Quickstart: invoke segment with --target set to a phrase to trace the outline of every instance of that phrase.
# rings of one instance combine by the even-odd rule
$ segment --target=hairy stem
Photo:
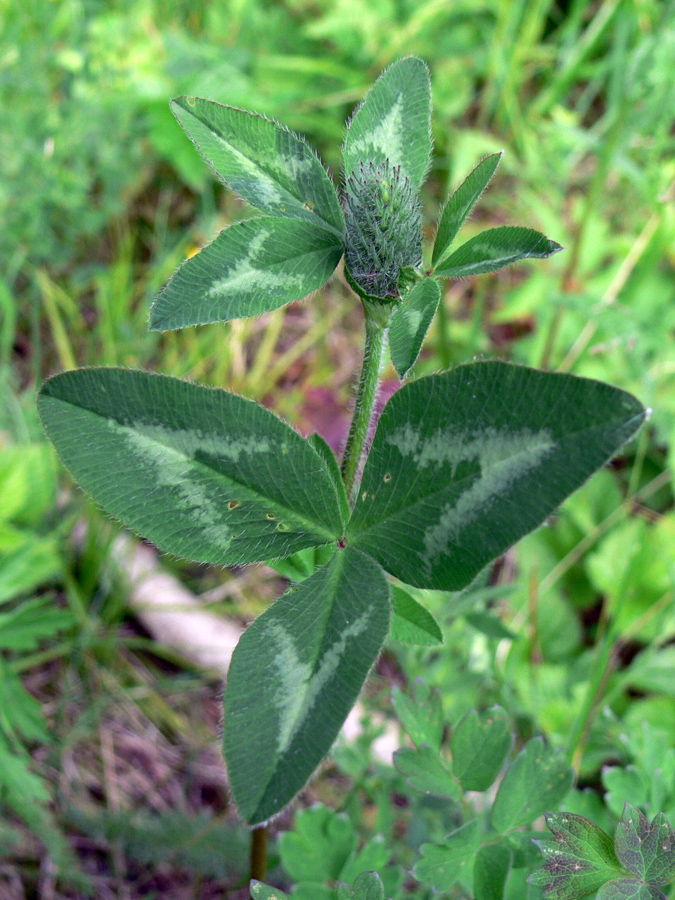
[[[385,345],[388,325],[392,310],[392,306],[373,302],[363,299],[366,333],[364,355],[354,412],[341,467],[342,478],[351,505],[357,485],[356,481],[365,443],[370,429],[375,401],[379,384],[379,377]]]

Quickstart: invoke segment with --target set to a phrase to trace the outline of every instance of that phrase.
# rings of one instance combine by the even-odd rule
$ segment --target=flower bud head
[[[421,220],[421,205],[408,177],[401,170],[401,166],[391,166],[388,160],[378,166],[371,161],[361,164],[358,170],[350,173],[346,180],[343,202],[346,225],[345,264],[351,280],[368,296],[385,300],[398,297],[398,283],[400,270],[407,266],[419,267],[422,259]]]

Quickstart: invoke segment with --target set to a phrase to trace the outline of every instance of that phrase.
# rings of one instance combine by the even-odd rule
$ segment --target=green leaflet
[[[284,831],[279,835],[278,846],[284,870],[295,883],[309,882],[319,883],[338,879],[348,862],[356,853],[359,841],[349,817],[344,813],[338,813],[320,804],[296,811],[293,831]]]
[[[385,900],[385,892],[383,883],[379,875],[376,871],[367,871],[360,874],[354,881],[352,890],[348,885],[344,883],[339,884],[337,890],[337,900]]]
[[[444,208],[439,222],[432,254],[432,266],[435,267],[447,251],[471,211],[490,181],[502,157],[502,153],[496,153],[481,161],[467,177],[450,198]]]
[[[242,817],[250,824],[258,824],[278,814],[304,786],[317,765],[328,752],[379,653],[390,625],[389,587],[379,566],[371,559],[351,548],[338,552],[327,565],[298,586],[290,589],[247,629],[234,652],[229,672],[225,701],[224,748],[233,796]]]
[[[561,753],[545,744],[540,736],[527,742],[507,771],[499,787],[490,815],[491,825],[502,834],[514,828],[531,823],[548,809],[559,804],[572,787],[575,772],[565,761]]]
[[[601,887],[596,896],[596,900],[667,900],[666,894],[654,885],[644,883],[631,879],[619,879],[607,883]],[[548,897],[554,897],[554,894],[549,894]]]
[[[650,824],[642,812],[627,802],[622,819],[618,824],[615,836],[616,851],[626,871],[643,881],[658,885],[666,885],[675,880],[675,832],[663,813],[659,813]]]
[[[389,339],[392,361],[400,378],[404,378],[416,361],[432,320],[437,310],[440,298],[440,288],[435,280],[427,278],[421,281],[411,289],[396,308],[389,327]]]
[[[303,297],[322,286],[330,277],[342,256],[343,248],[336,236],[310,222],[277,217],[258,217],[240,222],[221,231],[212,243],[180,266],[169,282],[156,298],[151,309],[150,326],[152,330],[167,330],[257,315]]]
[[[506,712],[500,706],[495,706],[481,713],[474,709],[467,713],[456,726],[452,735],[451,747],[454,773],[465,790],[485,791],[492,785],[513,745],[513,737]]]
[[[411,872],[418,881],[430,882],[436,892],[446,892],[470,871],[470,867],[476,852],[481,847],[481,820],[475,817],[444,838],[443,843],[436,844],[426,843],[420,847],[422,857]]]
[[[394,685],[392,692],[392,702],[401,723],[408,734],[417,747],[427,744],[439,752],[444,730],[444,723],[441,697],[438,689],[431,689],[421,678],[417,678],[413,684],[411,697],[407,696],[398,686]]]
[[[335,187],[313,150],[302,138],[278,123],[261,115],[198,98],[180,97],[172,100],[171,107],[179,122],[218,175],[238,194],[258,209],[272,215],[306,220],[341,237],[344,230],[344,221]]]
[[[351,512],[343,481],[340,472],[339,464],[330,446],[318,433],[314,433],[307,438],[308,442],[324,461],[332,477],[339,497],[344,520],[345,522],[349,519]]]
[[[604,831],[584,817],[568,813],[546,813],[546,823],[554,835],[554,841],[540,841],[539,848],[547,861],[543,867],[534,871],[528,878],[528,882],[542,888],[545,895],[565,900],[573,900],[593,893],[613,878],[621,878],[622,872],[611,839]]]
[[[528,228],[516,226],[500,226],[482,232],[470,239],[442,261],[433,273],[437,276],[457,278],[494,271],[522,259],[531,258],[546,258],[563,249],[560,245],[538,232]]]
[[[542,522],[566,498],[636,433],[647,413],[633,396],[602,383],[564,374],[548,373],[500,362],[482,362],[459,367],[448,373],[420,379],[402,387],[387,403],[379,422],[347,533],[352,545],[372,555],[387,571],[404,582],[418,587],[457,590],[467,586],[485,565]]]
[[[431,150],[431,93],[428,67],[421,59],[411,56],[394,63],[381,74],[350,121],[343,149],[344,169],[347,176],[365,162],[370,161],[376,166],[389,162],[392,167],[400,166],[416,189],[420,186],[428,169]]]
[[[414,790],[456,800],[460,799],[460,791],[457,783],[436,750],[427,744],[423,744],[419,749],[404,747],[394,752],[394,764],[396,768],[406,779],[406,783]]]
[[[499,845],[485,845],[479,850],[476,856],[474,864],[474,900],[504,900],[506,893],[506,887],[513,861],[512,854],[508,849]]]
[[[40,394],[39,407],[43,422],[62,459],[78,481],[108,511],[168,552],[199,561],[223,565],[260,561],[335,540],[342,530],[341,508],[333,481],[322,459],[301,436],[272,413],[253,402],[221,390],[202,387],[176,379],[131,370],[94,368],[66,372],[47,381]]]
[[[422,645],[435,645],[443,643],[443,636],[440,628],[429,611],[419,603],[407,592],[396,585],[391,585],[392,616],[391,639],[404,643]]]
[[[604,883],[622,876],[621,868],[610,837],[591,821],[579,815],[564,812],[546,814],[546,822],[555,839],[538,842],[540,850],[547,861],[544,866],[532,872],[527,881],[542,888],[545,895],[563,900],[573,900],[595,893]]]

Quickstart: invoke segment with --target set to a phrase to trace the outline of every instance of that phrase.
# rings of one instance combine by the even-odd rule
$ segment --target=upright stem
[[[250,878],[260,881],[264,881],[267,873],[267,847],[269,830],[268,826],[263,825],[254,828],[252,832],[250,866]]]
[[[364,355],[354,412],[343,458],[341,468],[342,477],[348,498],[352,502],[361,458],[372,420],[373,410],[379,384],[379,378],[386,338],[388,323],[393,308],[389,305],[373,302],[363,299],[366,333]]]

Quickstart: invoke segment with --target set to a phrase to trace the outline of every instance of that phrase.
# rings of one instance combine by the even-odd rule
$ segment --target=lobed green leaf
[[[324,284],[330,277],[342,256],[343,246],[333,234],[318,228],[311,222],[273,217],[259,217],[237,223],[221,231],[214,241],[181,265],[154,301],[150,315],[151,330],[167,330],[258,315],[304,297]]]
[[[479,714],[477,710],[471,710],[458,723],[452,735],[451,748],[453,763],[453,771],[465,790],[485,791],[492,785],[513,745],[513,737],[506,712],[499,706],[494,707]]]
[[[541,736],[529,741],[514,760],[500,784],[490,815],[491,824],[500,833],[531,823],[547,809],[556,806],[566,796],[573,784],[574,772],[559,751],[545,745]]]
[[[271,215],[302,219],[331,232],[341,238],[344,231],[344,220],[335,187],[313,150],[301,137],[274,121],[261,115],[200,98],[182,96],[173,100],[171,107],[179,122],[218,176],[238,194],[258,209]]]
[[[516,226],[500,226],[482,232],[472,238],[443,260],[433,271],[436,276],[457,278],[495,271],[522,259],[533,258],[546,258],[563,249],[561,245],[532,229]]]
[[[420,849],[422,856],[413,869],[413,876],[420,881],[430,883],[437,892],[446,892],[468,873],[475,854],[481,844],[481,823],[478,818],[474,818],[449,835],[439,844],[423,844]]]
[[[384,900],[385,896],[385,892],[383,883],[378,873],[374,871],[363,872],[354,880],[353,889],[344,883],[339,884],[337,890],[337,900]]]
[[[481,161],[453,194],[443,209],[438,226],[437,232],[432,254],[432,266],[436,267],[443,258],[463,224],[494,174],[503,154],[500,152],[489,156]]]
[[[371,162],[378,167],[388,160],[392,167],[400,166],[415,188],[419,188],[428,170],[431,150],[431,92],[428,66],[420,59],[412,56],[395,62],[380,75],[349,123],[343,150],[345,175],[357,170],[361,163]]]
[[[391,320],[388,334],[392,361],[400,378],[404,378],[417,360],[425,338],[439,304],[441,294],[439,286],[435,280],[427,278],[421,281],[411,289],[397,307]]]
[[[431,689],[427,683],[418,677],[412,687],[412,696],[407,696],[398,686],[394,686],[392,692],[392,702],[401,723],[410,737],[417,747],[427,744],[439,751],[444,729],[444,724],[441,698],[438,689]]]
[[[547,860],[544,866],[531,874],[527,881],[542,888],[545,896],[560,900],[576,900],[596,891],[605,883],[621,876],[621,867],[616,855],[611,838],[595,824],[578,814],[564,813],[546,813],[547,824],[554,837],[554,841],[543,841],[539,844],[541,852]]]
[[[389,586],[379,566],[370,558],[350,547],[337,553],[327,565],[299,585],[290,589],[247,629],[234,652],[229,671],[225,701],[224,748],[233,796],[242,817],[250,824],[262,823],[281,811],[304,786],[333,743],[381,649],[390,625]]]
[[[363,885],[369,890],[378,891],[377,882],[382,883],[377,872],[386,869],[391,859],[391,850],[382,834],[377,834],[361,845],[357,851],[353,851],[339,875],[339,880],[348,884],[353,882],[356,894],[357,885]],[[399,877],[395,868],[391,868],[386,874],[389,885]],[[367,875],[376,876],[377,881],[364,877]]]
[[[297,432],[262,406],[233,394],[168,377],[124,369],[92,368],[63,373],[47,381],[40,393],[38,405],[47,432],[73,476],[109,512],[167,552],[202,562],[224,565],[254,562],[288,555],[306,547],[334,542],[343,529],[340,503],[334,482],[322,458]]]
[[[596,900],[667,900],[666,896],[660,889],[653,885],[649,885],[642,882],[631,879],[620,879],[606,883],[600,888],[596,896]]]
[[[338,813],[320,804],[308,808],[300,810],[296,813],[293,831],[284,831],[279,837],[279,849],[284,869],[291,879],[297,882],[322,882],[339,878],[343,869],[356,850],[358,843],[358,837],[351,822],[345,813]]]
[[[426,793],[457,800],[460,796],[459,788],[451,773],[444,764],[437,751],[424,743],[419,749],[402,748],[394,752],[394,764],[396,768],[406,779],[406,783],[415,790]]]
[[[469,584],[485,565],[542,522],[570,494],[635,434],[647,414],[635,397],[605,384],[569,375],[543,372],[502,362],[480,362],[406,384],[389,400],[380,418],[347,532],[352,545],[372,555],[385,569],[401,581],[422,588],[457,590]]]
[[[617,854],[627,872],[643,881],[653,884],[662,885],[668,884],[675,879],[675,832],[663,813],[659,813],[651,824],[640,810],[628,803],[625,807],[622,819],[618,824],[615,835],[615,845]]]

